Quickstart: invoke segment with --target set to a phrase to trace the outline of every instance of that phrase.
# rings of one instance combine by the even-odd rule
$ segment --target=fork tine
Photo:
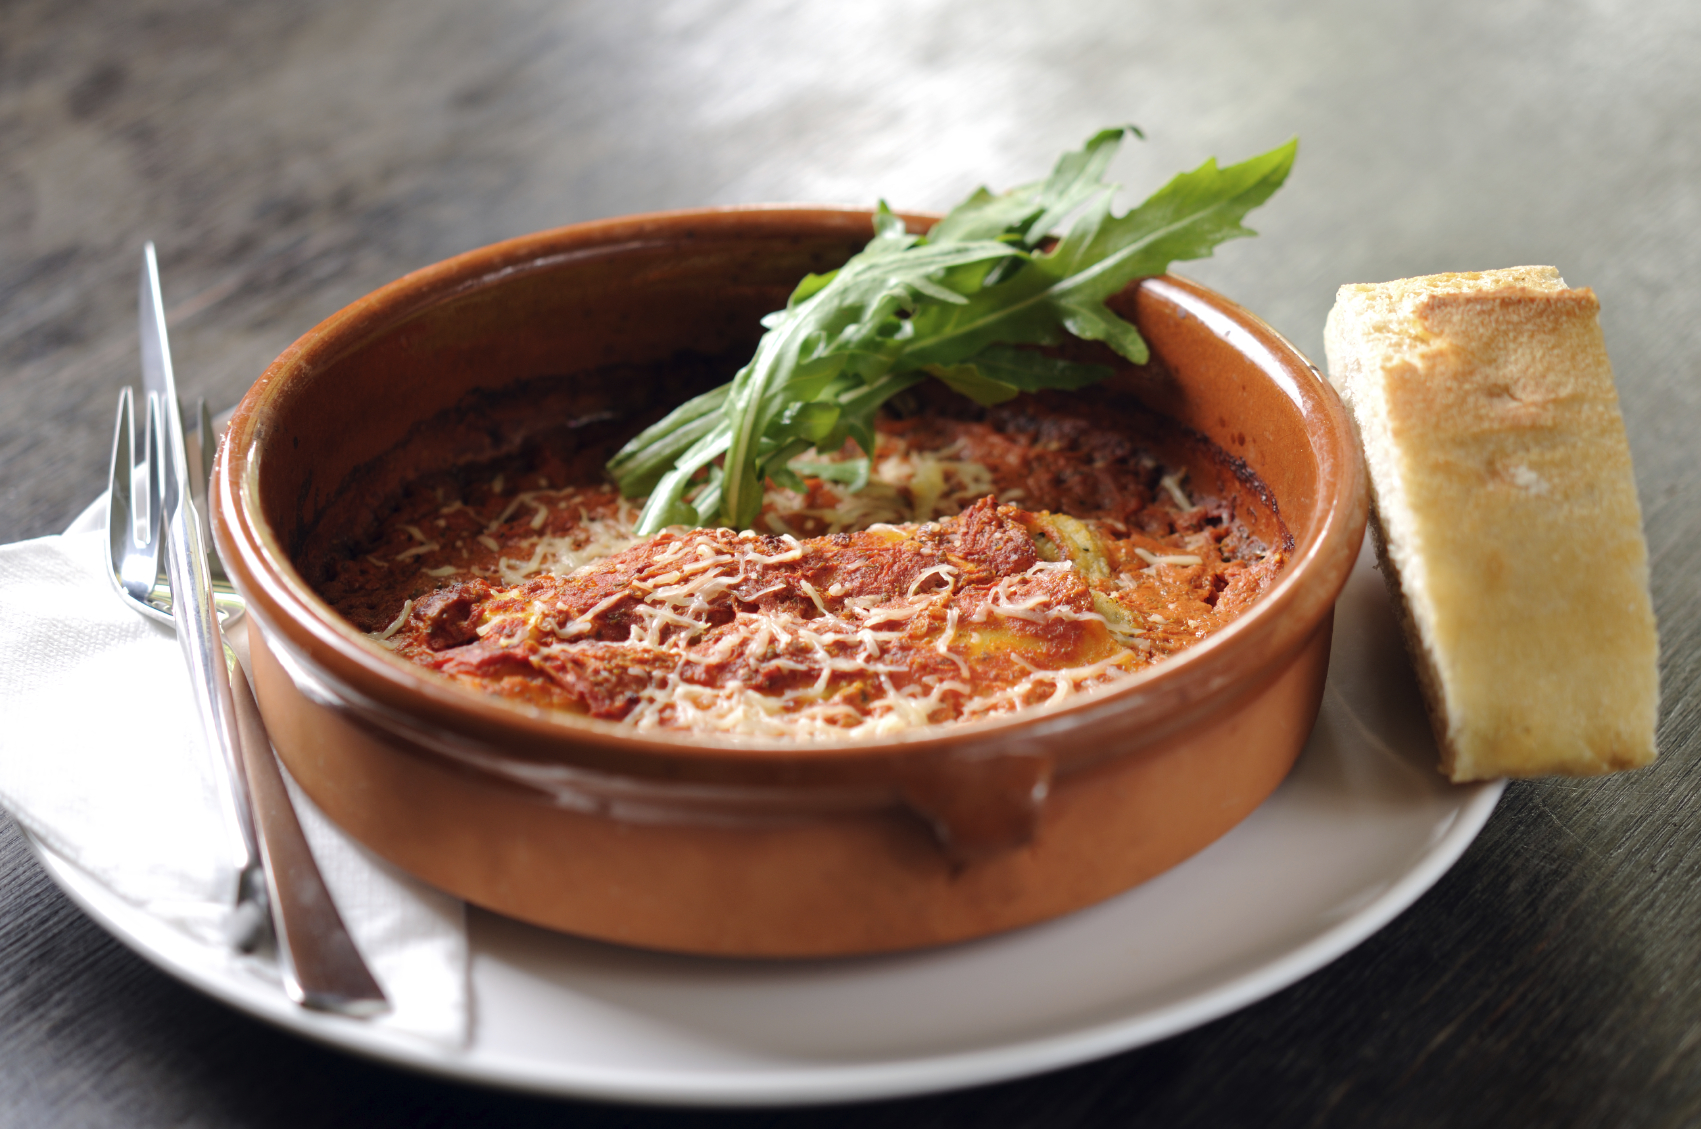
[[[213,458],[216,448],[216,438],[213,428],[212,414],[205,398],[199,398],[197,404],[197,441],[200,476],[200,497],[207,497]]]
[[[210,481],[218,446],[219,435],[214,428],[212,413],[203,397],[198,404],[199,421],[197,431],[197,442],[200,470],[197,487],[196,500],[203,525],[204,540],[207,550],[210,574],[216,593],[235,593],[223,564],[210,529],[211,504],[210,497]]]
[[[131,504],[134,436],[133,427],[133,395],[129,386],[120,389],[109,473],[107,565],[110,578],[122,594],[126,590],[120,562],[127,560],[129,547],[134,535],[134,518]]]
[[[213,417],[206,400],[202,399],[199,403],[200,415],[200,430],[202,437],[202,453],[203,489],[210,497],[210,481],[214,466],[221,434],[215,427]]]
[[[162,512],[155,468],[146,461],[136,461],[135,397],[128,386],[120,391],[109,477],[107,555],[109,572],[119,593],[140,604],[156,604],[162,565],[160,526]],[[150,454],[158,451],[154,419],[151,411],[143,429],[141,449]]]
[[[131,429],[133,458],[130,485],[133,526],[132,539],[134,546],[146,545],[151,539],[146,530],[154,524],[153,513],[161,496],[159,485],[155,480],[157,436],[153,397],[144,392],[135,408],[135,414],[140,416],[141,444],[139,450],[133,445],[138,429],[134,421]]]
[[[193,414],[180,398],[177,405],[184,438],[185,475],[192,500],[201,509],[204,468],[199,410]]]
[[[166,615],[170,615],[170,585],[165,554],[163,550],[165,518],[166,473],[164,451],[165,407],[158,396],[147,395],[148,411],[145,434],[147,462],[145,468],[139,465],[133,480],[143,483],[148,496],[148,515],[146,527],[138,527],[137,544],[153,563],[152,575],[147,579],[147,587],[139,598]]]

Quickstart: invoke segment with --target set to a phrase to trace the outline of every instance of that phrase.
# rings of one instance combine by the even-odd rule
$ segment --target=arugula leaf
[[[605,467],[629,497],[649,493],[660,479],[684,452],[721,422],[721,413],[730,385],[723,385],[685,403],[630,441]]]
[[[1141,205],[1120,218],[1111,216],[1109,192],[1101,193],[1050,252],[1033,256],[1026,268],[1002,287],[988,288],[961,305],[928,308],[912,319],[914,336],[907,355],[923,363],[947,363],[993,344],[1054,344],[1061,339],[1060,327],[1077,337],[1103,341],[1135,363],[1145,363],[1149,352],[1135,328],[1102,304],[1134,279],[1162,273],[1173,260],[1207,258],[1219,242],[1252,234],[1239,221],[1278,189],[1291,167],[1298,143],[1291,142],[1272,151],[1223,170],[1212,159],[1193,172],[1180,174]]]
[[[800,488],[804,476],[839,482],[848,486],[852,494],[861,490],[869,483],[871,468],[871,458],[865,457],[834,462],[795,460],[785,469],[799,479]]]
[[[1173,260],[1206,257],[1226,239],[1253,234],[1239,222],[1281,185],[1293,163],[1296,141],[1226,169],[1211,161],[1178,177],[1120,218],[1109,210],[1115,187],[1102,177],[1130,127],[1104,130],[1059,160],[1047,179],[997,196],[980,188],[922,237],[910,234],[882,200],[875,213],[873,240],[841,269],[801,279],[784,310],[768,315],[755,355],[731,383],[690,401],[631,441],[607,466],[626,496],[649,494],[637,531],[647,535],[671,524],[720,524],[744,529],[759,515],[764,481],[800,482],[789,461],[812,448],[832,452],[851,440],[873,455],[875,413],[890,396],[930,376],[985,405],[1004,401],[1022,392],[1086,387],[1110,374],[1106,366],[1077,364],[1012,346],[1057,344],[1067,334],[1102,342],[1139,364],[1149,353],[1136,328],[1103,304],[1134,279],[1162,273]],[[1049,249],[1045,242],[1072,214],[1076,218]]]
[[[1051,357],[1036,351],[993,345],[976,354],[971,363],[951,366],[927,365],[925,371],[941,380],[954,390],[986,406],[1004,402],[1021,393],[1050,389],[1072,390],[1088,386],[1110,376],[1113,370],[1107,366],[1078,363]]]

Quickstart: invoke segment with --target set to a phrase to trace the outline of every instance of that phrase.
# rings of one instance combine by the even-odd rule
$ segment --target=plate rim
[[[719,1081],[696,1071],[543,1068],[519,1059],[446,1048],[409,1035],[299,1008],[255,979],[249,992],[226,965],[223,975],[184,959],[177,950],[204,951],[205,946],[117,897],[24,830],[25,839],[55,884],[118,940],[162,971],[238,1010],[293,1033],[394,1066],[471,1083],[546,1095],[644,1105],[745,1107],[818,1104],[908,1097],[1020,1078],[1087,1062],[1144,1046],[1230,1014],[1294,984],[1361,943],[1419,900],[1462,855],[1489,820],[1505,787],[1505,780],[1473,785],[1448,826],[1387,889],[1340,922],[1257,967],[1176,1002],[1116,1019],[1049,1035],[970,1050],[831,1066],[731,1071]],[[147,937],[157,930],[165,942]]]

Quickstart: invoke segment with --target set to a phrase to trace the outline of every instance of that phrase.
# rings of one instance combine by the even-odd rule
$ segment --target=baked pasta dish
[[[880,421],[872,458],[855,447],[796,458],[790,488],[769,483],[757,530],[673,527],[646,538],[632,535],[639,504],[594,478],[604,451],[531,450],[505,459],[419,476],[371,530],[307,569],[336,611],[397,656],[479,691],[536,707],[664,730],[817,741],[885,735],[1060,703],[1148,668],[1224,628],[1274,583],[1292,546],[1267,493],[1246,469],[1208,442],[1141,413],[1097,410],[1089,421],[1028,397],[990,409],[934,411]]]

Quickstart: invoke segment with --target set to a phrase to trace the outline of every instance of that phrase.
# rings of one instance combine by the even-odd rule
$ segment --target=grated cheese
[[[1097,685],[1128,675],[1176,647],[1130,629],[1142,616],[1105,596],[1137,587],[1129,572],[1091,582],[1069,560],[1041,561],[1021,573],[968,583],[959,564],[934,563],[915,573],[897,590],[852,596],[838,579],[820,586],[787,566],[808,557],[800,537],[865,530],[884,544],[941,536],[959,512],[997,491],[992,470],[952,449],[912,450],[902,437],[886,435],[866,484],[855,490],[835,480],[808,476],[804,492],[769,486],[762,517],[778,537],[721,529],[669,530],[655,536],[639,570],[581,613],[563,601],[559,587],[519,588],[538,577],[573,578],[634,546],[637,506],[600,488],[533,489],[502,498],[502,510],[473,539],[494,555],[419,569],[427,577],[484,576],[495,586],[476,635],[560,662],[587,646],[631,652],[606,668],[636,679],[622,721],[637,730],[667,728],[802,741],[835,741],[1063,702]],[[1044,662],[1069,661],[1072,642],[1091,637],[1119,650],[1109,657],[1050,670]],[[1158,553],[1136,546],[1147,572],[1202,564],[1198,553]],[[403,526],[415,543],[394,558],[397,562],[441,549],[414,525]],[[1195,508],[1181,486],[1182,473],[1161,476],[1160,486],[1183,511]],[[377,638],[385,646],[413,613],[413,600]],[[996,670],[997,689],[975,692],[977,669]],[[701,671],[730,665],[742,676],[706,678]],[[844,462],[848,454],[808,452],[801,459]],[[1003,491],[1001,502],[1027,496],[1020,488]],[[467,507],[458,501],[438,510],[445,516]],[[499,495],[505,483],[498,474],[489,487]]]
[[[1203,563],[1203,558],[1196,554],[1156,554],[1143,547],[1134,547],[1134,553],[1151,566],[1169,565],[1179,567],[1196,566]]]
[[[411,612],[414,600],[408,599],[404,603],[400,612],[394,621],[389,624],[383,631],[377,634],[376,638],[380,641],[388,640],[405,624]]]

